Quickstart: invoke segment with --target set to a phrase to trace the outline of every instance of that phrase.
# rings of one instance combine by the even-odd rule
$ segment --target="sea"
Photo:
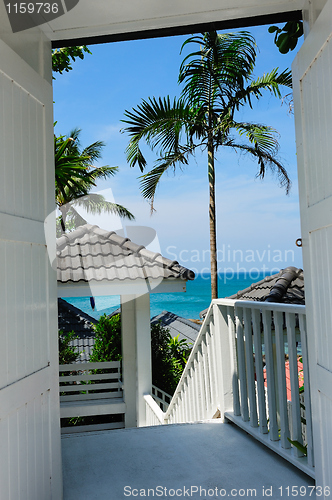
[[[194,280],[187,282],[186,292],[182,293],[152,293],[150,297],[150,302],[151,318],[166,310],[173,313],[188,319],[199,319],[199,313],[209,307],[211,300],[211,278],[210,274],[197,274]],[[268,273],[240,273],[228,274],[219,274],[218,284],[219,298],[228,297],[258,281],[262,280]],[[110,314],[120,306],[120,296],[101,296],[95,298],[95,309],[92,310],[89,297],[78,297],[66,298],[65,300],[89,315],[97,319],[104,314]]]

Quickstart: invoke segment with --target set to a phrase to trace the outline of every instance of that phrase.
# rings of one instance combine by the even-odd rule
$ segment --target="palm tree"
[[[247,103],[252,108],[252,98],[260,98],[263,90],[267,90],[276,96],[281,98],[280,85],[291,87],[291,74],[289,70],[278,74],[277,68],[255,80],[253,76],[256,54],[255,41],[251,34],[246,32],[223,34],[209,32],[190,38],[184,42],[181,50],[188,44],[197,45],[197,50],[189,54],[181,63],[178,82],[184,86],[179,99],[161,98],[148,98],[130,112],[126,110],[124,122],[128,125],[124,130],[129,133],[130,141],[126,150],[127,158],[131,166],[138,165],[142,173],[148,165],[141,150],[141,142],[145,141],[152,150],[157,150],[158,158],[153,168],[147,173],[141,176],[141,190],[143,197],[150,200],[152,209],[157,186],[163,174],[167,171],[189,163],[188,159],[198,148],[207,150],[208,162],[210,241],[211,269],[211,298],[218,298],[217,279],[216,217],[215,190],[215,155],[219,148],[228,147],[248,153],[257,159],[259,168],[257,176],[264,178],[267,167],[276,171],[281,185],[288,191],[290,187],[290,181],[286,171],[277,158],[278,144],[276,131],[265,125],[236,121],[235,116],[236,112]]]
[[[101,151],[104,146],[103,142],[97,141],[81,150],[79,138],[81,129],[75,129],[70,132],[69,137],[60,136],[58,137],[54,136],[55,166],[55,191],[56,203],[61,213],[60,220],[62,230],[64,233],[68,226],[76,227],[87,222],[78,214],[74,206],[82,206],[86,209],[88,213],[97,214],[104,212],[113,213],[130,220],[135,218],[127,209],[120,205],[105,200],[102,195],[95,193],[90,193],[91,189],[96,185],[96,180],[113,176],[118,171],[118,167],[103,166],[98,168],[93,166],[93,162],[101,157]]]

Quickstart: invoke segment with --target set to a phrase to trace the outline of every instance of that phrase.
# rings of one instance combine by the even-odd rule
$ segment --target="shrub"
[[[191,349],[188,343],[184,340],[179,341],[179,336],[172,338],[169,329],[163,327],[161,323],[151,324],[151,342],[152,364],[152,383],[162,390],[172,395],[173,394],[180,379],[187,360],[189,356]]]
[[[185,340],[179,340],[179,336],[172,338],[169,329],[163,327],[161,323],[151,324],[151,345],[152,367],[152,383],[166,392],[173,394],[180,379],[187,360],[189,356],[191,348]],[[96,333],[95,344],[90,360],[92,362],[107,361],[116,361],[122,359],[121,346],[121,314],[113,315],[111,318],[104,314],[93,328]]]
[[[60,329],[58,333],[59,351],[59,364],[70,364],[76,362],[80,355],[75,349],[75,348],[69,345],[71,341],[77,338],[77,336],[74,331],[69,332],[65,333]]]
[[[121,345],[121,319],[119,314],[109,317],[105,314],[99,318],[99,320],[97,324],[93,326],[96,335],[95,338],[95,342],[92,354],[90,358],[90,362],[113,361],[122,360]]]

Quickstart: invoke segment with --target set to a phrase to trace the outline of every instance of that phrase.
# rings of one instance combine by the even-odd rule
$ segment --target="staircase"
[[[144,397],[146,408],[146,427],[74,434],[62,436],[64,487],[64,500],[97,500],[104,499],[121,500],[126,497],[169,497],[214,498],[238,496],[246,498],[253,497],[260,499],[299,496],[303,498],[314,498],[314,462],[312,442],[310,389],[308,367],[305,306],[298,306],[217,299],[212,302],[174,395],[166,411],[167,397],[156,388]],[[305,415],[300,405],[298,362],[299,352],[303,366],[304,392],[300,395],[305,407]],[[289,388],[285,377],[290,376],[291,405],[289,401]],[[289,373],[287,375],[285,355]]]
[[[305,306],[224,299],[218,299],[213,301],[208,311],[178,386],[166,412],[162,412],[156,403],[146,397],[147,425],[156,425],[203,421],[220,415],[222,422],[231,421],[310,476],[315,477],[312,437],[310,388],[308,366]],[[304,382],[304,393],[300,396],[304,399],[305,415],[304,420],[300,400],[298,363],[300,358],[303,365],[303,372],[300,377]],[[290,377],[290,391],[285,377]],[[291,404],[288,400],[291,391]]]

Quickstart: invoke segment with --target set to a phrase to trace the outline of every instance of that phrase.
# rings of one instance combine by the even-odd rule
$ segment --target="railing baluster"
[[[212,403],[216,410],[218,402],[217,400],[218,390],[218,380],[217,375],[216,358],[215,353],[216,349],[215,334],[216,336],[214,323],[211,319],[210,323],[209,340],[210,338],[209,347],[209,354],[211,362],[211,383],[212,399]]]
[[[211,348],[212,342],[211,326],[211,322],[210,321],[209,327],[206,333],[206,338],[207,360],[207,365],[209,377],[209,391],[210,399],[209,412],[215,404],[215,383],[214,370],[212,352]]]
[[[245,308],[243,312],[244,318],[245,345],[246,363],[247,379],[249,400],[250,410],[250,425],[253,427],[258,427],[257,403],[256,396],[256,392],[254,372],[253,351],[252,334],[251,313],[250,309]]]
[[[232,383],[233,395],[233,409],[234,415],[238,416],[241,415],[240,401],[239,392],[239,382],[238,367],[236,351],[236,339],[235,318],[235,314],[234,307],[227,306],[228,329],[230,338],[231,355],[230,355]]]
[[[271,441],[279,441],[277,418],[276,403],[275,381],[274,370],[273,350],[272,337],[271,322],[272,320],[271,311],[263,310],[262,313],[263,318],[264,336],[265,349],[266,363],[266,367],[268,396],[269,418],[269,436]]]
[[[186,393],[186,404],[187,410],[186,414],[187,416],[187,420],[185,421],[190,422],[192,419],[192,405],[191,386],[192,382],[190,374],[190,369],[187,373],[186,382],[187,386]]]
[[[193,420],[195,423],[198,419],[198,399],[196,385],[196,379],[194,365],[192,364],[191,368],[190,366],[190,370],[192,381],[192,388],[193,408]]]
[[[201,377],[201,372],[199,364],[199,358],[198,353],[197,351],[194,361],[194,371],[196,372],[197,376],[195,379],[196,384],[197,410],[197,420],[201,420],[203,417],[203,413],[202,396],[201,392],[202,388]]]
[[[184,395],[184,386],[183,384],[180,394],[180,405],[179,409],[180,417],[180,421],[181,423],[185,422],[185,412]]]
[[[238,356],[238,365],[240,385],[241,403],[241,413],[243,421],[249,421],[248,397],[247,394],[246,368],[245,363],[244,340],[243,333],[243,315],[242,310],[239,306],[235,308],[236,322],[237,342]]]
[[[181,392],[179,392],[177,399],[177,404],[176,421],[177,423],[181,423]]]
[[[180,395],[181,395],[181,409],[180,407],[181,423],[182,423],[186,422],[186,418],[185,411],[186,413],[185,402],[185,384],[183,384],[182,387]]]
[[[220,331],[221,315],[221,311],[218,304],[213,304],[214,332],[215,330],[215,359],[217,370],[217,404],[220,408],[223,395],[223,383],[222,376],[223,356],[223,352],[221,344],[221,335]],[[220,416],[223,418],[223,415]]]
[[[178,396],[178,402],[177,419],[177,423],[181,423],[183,422],[182,415],[183,408],[182,399],[182,388]]]
[[[299,314],[299,324],[301,336],[302,357],[303,365],[304,387],[304,400],[305,408],[306,430],[307,451],[308,463],[309,466],[314,466],[313,440],[312,429],[311,397],[310,384],[309,373],[308,354],[307,341],[306,318],[304,314]]]
[[[262,352],[261,332],[260,311],[255,308],[252,312],[252,317],[254,337],[255,358],[255,362],[257,385],[258,400],[259,416],[259,422],[260,432],[264,434],[268,433],[266,410],[265,388],[264,383]]]
[[[206,389],[205,385],[204,372],[204,364],[202,350],[202,344],[201,344],[198,349],[198,361],[199,379],[200,383],[201,405],[201,410],[202,412],[201,419],[204,420],[206,415],[207,401]]]
[[[188,422],[189,420],[189,410],[188,405],[189,407],[188,394],[188,377],[186,377],[184,381],[183,388],[184,386],[184,422]]]
[[[286,313],[287,338],[288,342],[289,366],[291,387],[292,409],[292,432],[291,436],[293,441],[296,441],[302,444],[302,435],[301,418],[300,407],[299,392],[298,369],[298,365],[295,332],[295,315],[290,313]],[[294,447],[294,454],[299,457],[304,455],[298,448]]]
[[[202,362],[203,376],[204,384],[205,402],[206,406],[205,407],[205,413],[204,418],[206,418],[206,415],[210,408],[211,404],[210,380],[210,376],[208,364],[207,349],[207,338],[205,334],[205,339],[203,336],[202,343]]]
[[[283,327],[283,312],[274,312],[275,335],[276,341],[277,368],[278,390],[279,411],[280,419],[280,429],[281,446],[286,449],[292,448],[288,438],[290,438],[288,417],[287,396],[285,365],[285,353]]]

